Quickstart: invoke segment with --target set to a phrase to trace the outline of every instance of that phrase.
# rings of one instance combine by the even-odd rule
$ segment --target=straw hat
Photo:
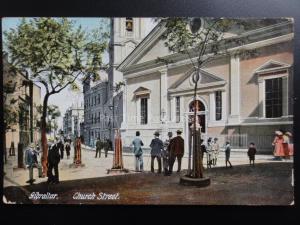
[[[275,131],[275,134],[278,135],[282,135],[284,134],[280,131]]]
[[[35,148],[35,147],[34,143],[32,143],[28,146],[31,148]]]
[[[285,135],[292,137],[292,134],[290,132],[286,132]]]

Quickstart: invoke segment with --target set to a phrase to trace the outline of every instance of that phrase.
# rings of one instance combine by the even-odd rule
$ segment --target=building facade
[[[7,125],[5,133],[6,137],[6,148],[9,148],[13,141],[16,149],[20,142],[25,147],[32,143],[38,144],[40,139],[40,130],[38,124],[41,115],[38,113],[37,108],[41,103],[41,88],[29,80],[27,76],[20,72],[10,70],[10,65],[8,61],[7,55],[4,55],[3,60],[3,79],[4,89],[11,87],[13,88],[13,92],[11,93],[8,92],[4,93],[4,107],[8,107],[13,111],[17,112],[17,118],[15,122]]]
[[[67,109],[64,115],[63,120],[63,130],[64,136],[73,139],[76,137],[81,136],[83,135],[82,131],[80,127],[80,123],[83,123],[84,119],[84,108],[82,104],[80,105],[76,104],[75,106],[74,104],[69,108]]]
[[[109,67],[106,74],[102,74],[102,79],[94,84],[89,80],[84,81],[84,100],[85,104],[84,129],[84,141],[86,145],[94,146],[97,136],[101,139],[107,138],[113,140],[114,136],[114,129],[120,128],[123,120],[123,86],[121,85],[119,90],[117,90],[117,86],[123,82],[123,73],[115,69],[136,47],[145,36],[146,31],[145,28],[145,18],[136,18],[129,17],[125,18],[111,18],[110,31],[111,35],[109,43]]]
[[[191,122],[193,118],[194,110],[197,110],[197,120],[201,128],[202,137],[205,139],[209,137],[218,137],[222,146],[229,139],[234,148],[246,148],[250,142],[255,142],[259,151],[271,151],[274,131],[280,129],[292,131],[293,127],[293,21],[287,20],[239,34],[234,34],[234,38],[244,40],[242,45],[238,42],[234,45],[227,48],[228,55],[216,57],[201,69],[201,78],[198,84],[196,101],[193,97],[194,84],[192,80],[194,70],[190,59],[184,55],[169,51],[161,37],[166,29],[163,23],[158,24],[127,58],[116,68],[122,72],[126,85],[124,89],[123,108],[123,121],[121,129],[124,147],[129,146],[134,136],[136,129],[140,131],[146,147],[149,145],[155,131],[160,131],[162,139],[166,139],[168,130],[175,133],[178,129],[182,130],[185,140],[185,149],[188,149],[191,143]],[[255,50],[255,56],[245,56],[237,54],[237,50]],[[171,61],[167,66],[156,61],[158,57]],[[196,60],[196,55],[192,55],[192,59]]]

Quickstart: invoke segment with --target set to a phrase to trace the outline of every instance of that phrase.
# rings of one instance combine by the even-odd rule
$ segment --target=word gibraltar
[[[53,194],[48,192],[45,194],[37,192],[32,192],[29,197],[29,199],[37,200],[40,199],[58,199],[58,194]]]

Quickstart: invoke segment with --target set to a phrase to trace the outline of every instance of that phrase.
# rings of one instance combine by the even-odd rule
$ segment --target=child
[[[232,165],[230,161],[229,162],[231,148],[230,145],[229,141],[226,142],[225,151],[225,157],[226,169],[227,167],[227,163],[231,164],[230,165],[230,168],[232,168]]]
[[[253,163],[253,167],[254,165],[256,150],[255,144],[252,142],[249,144],[249,148],[247,153],[249,158],[250,166],[251,164],[251,160]]]

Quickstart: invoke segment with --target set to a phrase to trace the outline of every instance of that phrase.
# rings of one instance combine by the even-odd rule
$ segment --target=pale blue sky
[[[59,128],[62,128],[62,122],[63,122],[62,118],[66,110],[73,104],[82,103],[83,101],[83,96],[81,92],[73,92],[68,89],[64,89],[60,94],[52,95],[49,99],[49,104],[54,104],[58,106],[61,112],[62,116],[58,120],[58,124]],[[72,17],[68,19],[74,20],[76,25],[81,25],[83,29],[86,29],[86,31],[89,31],[100,26],[103,23],[109,22],[109,18],[99,18],[87,17],[83,18],[79,17]],[[19,23],[21,18],[13,17],[3,17],[2,20],[2,30],[7,31],[11,28],[16,28]],[[154,21],[150,18],[146,18],[146,33],[148,33],[152,30],[155,25]],[[45,95],[45,91],[42,85],[41,87],[42,97]],[[104,61],[107,62],[108,60],[108,54],[104,54]],[[3,33],[2,36],[3,39]]]

